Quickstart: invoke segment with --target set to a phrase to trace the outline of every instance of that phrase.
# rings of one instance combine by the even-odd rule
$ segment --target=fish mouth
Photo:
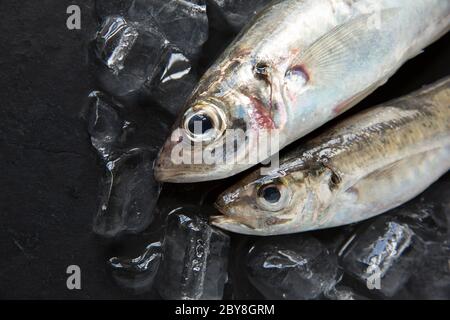
[[[161,182],[178,183],[191,183],[211,181],[224,179],[230,176],[230,170],[219,170],[215,167],[210,167],[206,165],[201,166],[193,166],[186,168],[182,166],[173,165],[169,167],[161,166],[156,166],[154,169],[154,175],[156,180]]]
[[[225,192],[219,195],[219,196],[214,203],[214,207],[221,213],[226,216],[230,215],[228,214],[227,205],[224,200],[223,196],[225,193]]]
[[[210,224],[225,230],[237,233],[254,235],[257,231],[255,226],[247,221],[244,217],[234,216],[232,210],[225,205],[221,205],[219,201],[214,204],[215,208],[223,215],[210,216]]]
[[[210,216],[210,224],[221,229],[232,232],[240,234],[253,235],[262,235],[261,231],[257,230],[252,226],[243,222],[238,221],[234,218],[229,216],[220,215],[218,216]]]
[[[210,180],[214,180],[214,174],[208,174],[213,168],[207,165],[197,165],[179,164],[173,163],[171,159],[166,155],[171,153],[161,151],[154,165],[154,176],[156,180],[161,182],[178,183],[186,183],[201,182]],[[221,177],[217,175],[216,179],[220,179]]]
[[[157,167],[154,171],[154,175],[156,180],[161,182],[178,183],[190,183],[207,181],[212,180],[220,179],[220,177],[215,178],[217,179],[212,179],[211,176],[204,172],[199,171],[197,172],[194,171],[186,172],[181,169],[173,168],[167,168]]]
[[[210,181],[225,179],[238,173],[250,167],[250,165],[221,165],[199,164],[195,165],[177,164],[170,163],[165,160],[164,161],[158,160],[154,167],[154,175],[156,180],[161,182],[180,183],[190,183]]]

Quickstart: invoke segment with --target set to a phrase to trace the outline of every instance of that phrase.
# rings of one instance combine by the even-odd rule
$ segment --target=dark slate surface
[[[22,1],[2,0],[0,7],[0,120],[0,298],[124,298],[129,296],[113,284],[107,271],[105,263],[111,252],[111,245],[95,237],[91,230],[92,217],[97,208],[98,182],[102,169],[90,144],[85,121],[81,116],[89,92],[95,87],[87,63],[87,45],[95,30],[97,22],[93,12],[94,0],[73,1],[59,0]],[[450,41],[448,35],[408,64],[384,87],[362,104],[367,105],[380,102],[408,92],[449,74]],[[75,2],[82,8],[82,30],[70,32],[66,27],[66,7]],[[82,291],[69,291],[66,287],[66,267],[72,264],[78,264],[82,270]]]
[[[1,40],[0,45],[0,108],[2,124],[0,128],[0,252],[2,257],[0,263],[0,298],[111,298],[119,296],[119,292],[107,277],[102,251],[91,231],[92,216],[97,205],[98,179],[101,173],[96,156],[90,146],[85,123],[80,114],[92,85],[87,64],[87,43],[96,27],[92,0],[78,2],[82,10],[82,30],[70,31],[66,28],[66,8],[74,1],[20,1],[6,0],[1,2],[0,17]],[[82,291],[70,291],[66,289],[66,267],[71,264],[78,264],[82,270]]]

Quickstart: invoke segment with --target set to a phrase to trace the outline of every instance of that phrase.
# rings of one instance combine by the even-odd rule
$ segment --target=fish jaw
[[[160,182],[177,183],[192,183],[210,181],[219,180],[224,179],[241,171],[248,169],[250,167],[245,167],[241,169],[237,168],[229,170],[225,167],[221,167],[213,166],[209,167],[205,165],[164,165],[157,163],[154,171],[155,179]]]
[[[188,151],[189,155],[187,161],[180,161],[178,154],[176,143],[168,141],[161,150],[154,167],[154,173],[156,180],[161,182],[180,183],[189,183],[200,182],[224,179],[247,169],[253,166],[244,161],[240,162],[239,161],[230,163],[225,162],[221,163],[213,163],[209,164],[203,161],[204,149]],[[192,159],[200,159],[200,161],[195,161]]]
[[[224,230],[229,231],[235,233],[249,235],[267,235],[263,232],[265,231],[254,229],[244,224],[237,221],[231,217],[225,216],[213,216],[209,218],[212,225]]]
[[[289,234],[293,233],[309,231],[308,229],[302,230],[303,229],[297,230],[292,223],[281,228],[255,228],[237,220],[234,218],[229,216],[225,216],[210,216],[210,224],[223,230],[239,234],[257,236],[268,236]]]
[[[216,172],[217,168],[202,164],[196,164],[182,163],[175,161],[172,154],[174,151],[175,145],[169,141],[161,150],[154,166],[154,175],[156,180],[161,182],[178,183],[188,183],[201,182],[211,180],[215,180],[224,178],[224,173]]]

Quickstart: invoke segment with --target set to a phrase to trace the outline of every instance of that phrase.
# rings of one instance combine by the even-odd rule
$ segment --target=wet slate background
[[[106,269],[105,260],[111,256],[111,244],[94,236],[91,229],[92,218],[98,206],[98,182],[102,169],[88,138],[85,120],[82,116],[88,94],[95,86],[87,64],[87,45],[97,27],[93,0],[74,1],[58,0],[25,1],[2,0],[0,4],[0,120],[0,254],[0,298],[130,298],[112,282]],[[390,82],[361,104],[365,106],[384,101],[406,93],[449,74],[450,39],[448,35],[414,60],[409,62]],[[66,267],[72,264],[78,264],[82,270],[82,290],[69,291],[66,287]],[[66,29],[66,9],[71,3],[80,5],[82,12],[82,29],[74,31]],[[229,35],[216,36],[205,47],[216,49]],[[207,51],[212,53],[203,59],[203,65],[207,65],[215,52]]]

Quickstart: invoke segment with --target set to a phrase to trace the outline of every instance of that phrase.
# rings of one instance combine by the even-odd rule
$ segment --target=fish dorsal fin
[[[371,44],[376,40],[378,35],[382,32],[380,27],[395,17],[399,10],[398,8],[391,8],[368,14],[362,14],[336,27],[321,37],[300,53],[291,63],[286,72],[286,78],[301,76],[303,82],[315,81],[317,79],[323,81],[329,79],[335,80],[340,78],[342,73],[351,67],[354,62],[354,55],[355,49],[363,43]]]

